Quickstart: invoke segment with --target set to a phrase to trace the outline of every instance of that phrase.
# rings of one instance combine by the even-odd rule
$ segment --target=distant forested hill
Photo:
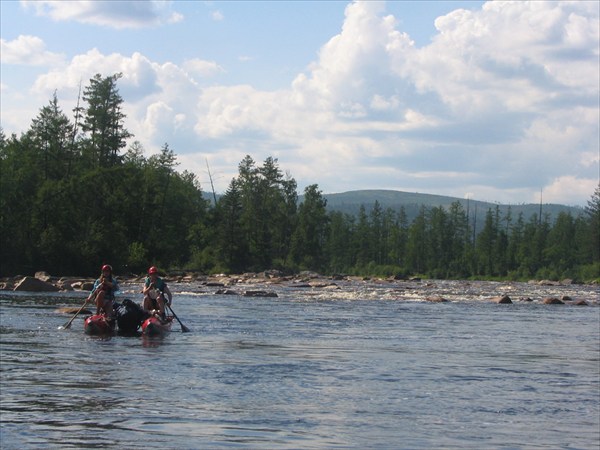
[[[389,190],[359,190],[340,193],[322,195],[327,201],[327,210],[332,211],[338,211],[356,216],[363,205],[368,213],[377,200],[383,209],[390,208],[397,211],[403,206],[409,223],[417,216],[421,205],[427,208],[443,206],[446,210],[453,203],[457,201],[461,203],[465,211],[469,211],[470,218],[476,217],[477,222],[482,224],[487,212],[490,208],[494,211],[498,205],[501,216],[505,216],[510,208],[512,217],[516,218],[522,211],[524,220],[530,219],[533,214],[540,215],[540,204],[524,204],[510,205],[486,202],[446,196]],[[542,216],[549,215],[551,224],[561,212],[571,213],[574,218],[583,212],[583,208],[556,204],[541,204]],[[303,201],[301,195],[299,201]]]

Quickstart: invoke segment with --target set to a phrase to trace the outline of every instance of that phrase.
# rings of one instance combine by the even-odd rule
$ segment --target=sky
[[[56,92],[61,109],[72,119],[80,84],[86,86],[94,75],[123,74],[117,85],[124,101],[125,125],[150,157],[167,143],[177,156],[178,170],[195,173],[204,191],[211,191],[209,170],[217,193],[223,193],[237,172],[239,163],[249,154],[259,166],[269,156],[277,159],[281,170],[296,179],[300,195],[306,186],[316,184],[324,194],[364,189],[386,189],[442,195],[508,204],[541,202],[585,206],[600,182],[600,40],[599,1],[351,1],[4,1],[0,2],[1,47],[0,82],[1,127],[6,135],[23,133]]]

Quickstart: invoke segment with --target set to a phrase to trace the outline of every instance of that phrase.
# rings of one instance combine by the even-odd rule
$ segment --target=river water
[[[82,305],[86,293],[30,294],[0,292],[0,449],[47,448],[182,449],[233,448],[282,449],[367,448],[390,449],[597,449],[600,442],[600,312],[597,286],[543,287],[521,284],[441,282],[384,285],[357,282],[338,285],[339,289],[296,288],[286,285],[268,287],[279,297],[249,297],[216,294],[208,288],[191,284],[174,284],[174,310],[191,332],[183,334],[177,322],[168,336],[159,340],[119,336],[104,338],[84,336],[81,317],[67,330],[58,330],[72,315],[56,313],[58,307]],[[548,295],[566,295],[587,301],[591,306],[544,305],[539,300]],[[508,293],[514,300],[512,305],[494,304],[488,297]],[[442,295],[451,301],[442,304],[424,301],[425,295]],[[124,287],[121,297],[135,298],[136,286]],[[534,302],[515,301],[522,296]]]

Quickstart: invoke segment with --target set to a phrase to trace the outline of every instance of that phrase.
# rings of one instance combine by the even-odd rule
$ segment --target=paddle
[[[190,332],[191,330],[185,326],[177,316],[170,305],[165,301],[165,305],[170,311],[179,323],[181,326],[181,331],[184,332]]]
[[[96,293],[100,285],[94,289],[90,294],[81,307],[74,315],[65,325],[57,327],[59,328],[57,329],[68,329],[71,325],[73,321],[85,307],[87,304],[92,298]]]

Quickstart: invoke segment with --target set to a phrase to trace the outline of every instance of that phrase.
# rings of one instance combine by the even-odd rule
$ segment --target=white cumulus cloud
[[[20,35],[17,39],[10,41],[4,39],[0,39],[0,59],[3,64],[42,66],[51,66],[61,63],[64,59],[64,55],[47,51],[45,42],[39,37],[27,35]]]
[[[113,1],[97,0],[65,1],[21,0],[21,4],[27,9],[33,9],[37,15],[49,17],[57,21],[74,21],[89,24],[119,29],[128,28],[138,28],[180,22],[183,18],[182,14],[172,11],[172,1]]]
[[[574,176],[566,175],[568,176],[561,176],[555,179],[542,190],[542,199],[544,203],[573,204],[573,198],[591,198],[592,194],[598,186],[600,182],[599,178],[578,178]]]
[[[214,61],[208,61],[196,58],[187,60],[183,63],[183,68],[189,73],[197,76],[203,78],[211,77],[221,73],[226,72],[224,68]]]
[[[386,14],[384,2],[356,1],[348,4],[339,33],[324,42],[315,61],[291,80],[287,89],[267,91],[245,83],[220,85],[216,76],[225,72],[222,62],[191,58],[181,63],[152,61],[140,51],[129,56],[91,50],[75,57],[64,67],[39,76],[32,91],[49,95],[55,88],[74,89],[101,69],[103,74],[124,73],[118,84],[126,102],[127,126],[148,149],[157,149],[167,141],[189,169],[203,174],[207,157],[215,171],[224,174],[216,189],[223,192],[240,160],[248,153],[258,161],[273,155],[303,185],[317,183],[325,193],[355,189],[384,188],[436,193],[503,202],[533,201],[543,187],[545,201],[585,204],[598,182],[599,18],[595,2],[489,2],[478,10],[457,10],[435,20],[437,32],[430,44],[419,48],[400,27],[401,19]],[[55,14],[67,14],[70,8],[38,2]],[[71,4],[71,15],[79,8],[95,7]],[[162,4],[163,19],[171,5]]]

